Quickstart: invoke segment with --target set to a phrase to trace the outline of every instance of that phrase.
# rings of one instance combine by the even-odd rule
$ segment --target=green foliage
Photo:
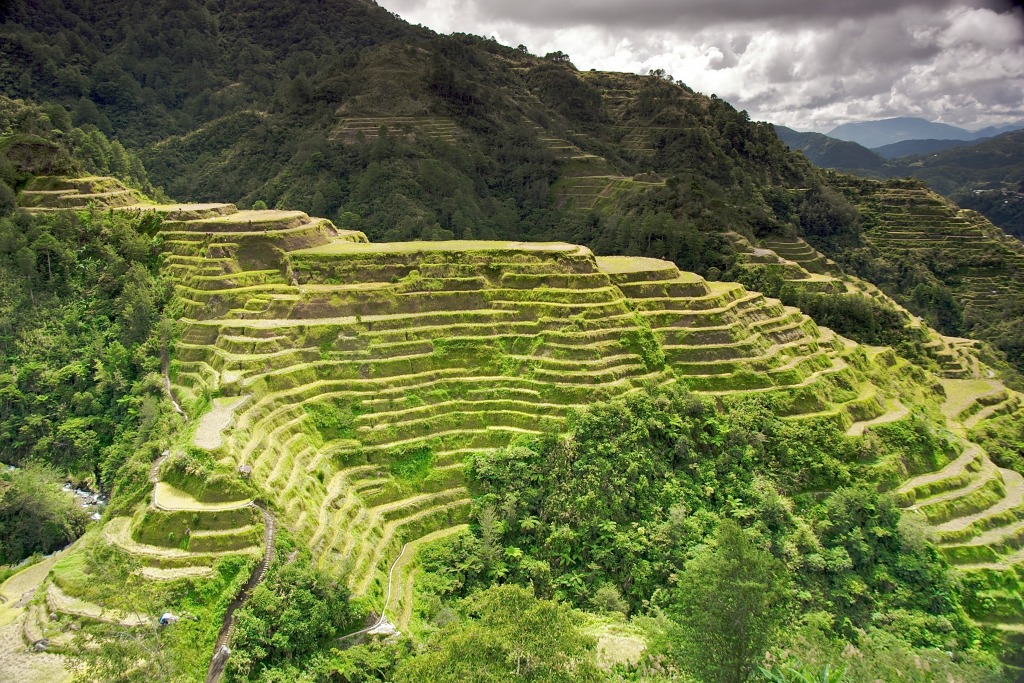
[[[156,194],[138,156],[130,152],[117,140],[112,141],[92,124],[80,120],[81,127],[73,127],[68,113],[61,105],[50,103],[40,105],[0,96],[0,183],[11,187],[0,187],[0,216],[10,212],[4,210],[5,198],[10,189],[20,189],[32,175],[100,175],[117,177],[130,186],[149,194]]]
[[[399,480],[409,483],[421,482],[430,473],[434,459],[433,450],[428,446],[420,446],[413,448],[409,448],[391,452],[388,465],[390,473]]]
[[[142,683],[146,681],[200,680],[205,674],[213,644],[225,609],[249,576],[253,559],[237,556],[224,558],[217,563],[212,577],[164,582],[142,581],[138,578],[139,564],[135,559],[112,546],[87,537],[75,551],[61,558],[52,570],[53,580],[68,593],[125,613],[138,613],[151,622],[146,627],[126,626],[76,619],[82,628],[75,638],[73,649],[82,665],[76,672],[75,680],[90,683]],[[154,622],[165,611],[181,617],[175,625],[158,629]],[[62,627],[70,626],[70,620],[64,616]]]
[[[842,605],[842,612],[848,620],[847,627],[861,624],[888,625],[905,640],[915,646],[951,649],[969,647],[977,634],[961,607],[957,584],[934,547],[926,541],[923,531],[902,518],[898,506],[891,498],[862,487],[839,489],[829,497],[819,514],[818,522],[821,550],[806,557],[808,569],[806,588],[829,596],[834,603]]]
[[[587,605],[590,593],[607,582],[619,588],[632,606],[643,604],[683,568],[687,554],[715,525],[717,514],[758,521],[763,534],[781,541],[793,520],[778,491],[830,486],[851,480],[846,461],[857,457],[837,427],[825,423],[803,424],[780,420],[763,402],[751,401],[727,413],[677,387],[596,404],[570,418],[567,433],[472,458],[468,470],[483,504],[491,505],[498,515],[509,577],[532,582],[540,592],[570,597]]]
[[[963,189],[946,195],[961,207],[978,211],[994,224],[1010,234],[1020,238],[1024,238],[1024,196],[1018,184],[1016,188],[1012,187],[987,190],[977,190]]]
[[[679,656],[684,668],[708,683],[736,683],[748,680],[754,673],[782,623],[789,593],[785,566],[769,553],[756,547],[735,522],[724,519],[717,531],[714,549],[706,548],[687,563],[669,609],[679,626]]]
[[[242,479],[232,467],[216,462],[210,452],[194,446],[188,446],[175,451],[162,463],[159,474],[160,479],[190,494],[200,501],[209,502],[234,501],[254,496],[256,492],[249,483]]]
[[[895,455],[907,473],[913,475],[937,470],[957,455],[957,446],[953,435],[924,418],[921,414],[914,413],[909,420],[901,420],[876,426],[872,431],[885,445],[887,450]]]
[[[781,299],[785,305],[797,307],[821,326],[827,327],[862,344],[896,347],[904,357],[913,359],[920,358],[924,352],[921,346],[921,332],[906,325],[906,317],[889,304],[862,294],[808,291],[798,284],[786,283],[779,267],[761,266],[734,269],[728,275],[740,282],[748,289]]]
[[[461,605],[462,618],[448,625],[429,640],[423,653],[399,665],[394,677],[396,683],[427,681],[442,683],[523,681],[578,682],[599,680],[598,671],[593,663],[594,641],[580,631],[578,616],[569,608],[557,602],[535,598],[529,590],[515,586],[494,586],[473,596]]]
[[[39,217],[19,213],[0,220],[0,397],[0,452],[8,463],[17,464],[34,458],[112,489],[119,479],[118,472],[132,459],[147,461],[155,457],[157,445],[149,445],[165,435],[168,408],[164,403],[159,361],[161,340],[156,327],[172,291],[168,282],[156,274],[160,244],[154,233],[157,224],[152,217],[67,212]]]
[[[591,607],[599,612],[612,613],[620,613],[627,616],[629,612],[629,605],[622,597],[620,592],[613,584],[606,584],[601,586],[595,591],[591,600]]]
[[[288,683],[296,681],[302,683],[319,683],[323,681],[337,681],[341,683],[387,683],[393,680],[394,671],[401,661],[410,656],[411,639],[403,639],[397,643],[376,641],[343,649],[334,648],[318,650],[315,654],[296,661],[284,660],[272,669],[264,669],[258,680],[264,683]]]
[[[255,588],[250,599],[236,614],[236,626],[231,644],[232,654],[228,664],[229,680],[262,680],[261,676],[278,666],[293,661],[300,661],[321,649],[327,642],[352,628],[358,616],[349,600],[348,590],[334,578],[313,567],[307,554],[300,553],[299,557],[274,564],[264,582]]]
[[[761,667],[760,672],[763,680],[769,683],[842,683],[845,673],[844,667],[833,671],[830,664],[826,664],[819,672],[806,666],[798,667],[794,666],[776,667],[769,669]]]
[[[48,554],[60,549],[79,536],[85,528],[89,516],[80,509],[72,493],[61,490],[62,481],[53,469],[45,465],[30,462],[25,468],[0,472],[0,564],[14,564],[36,553]]]
[[[1024,423],[1021,412],[1017,412],[984,420],[970,431],[970,438],[983,447],[995,463],[1000,466],[1024,473]]]
[[[791,149],[800,151],[816,165],[825,168],[844,170],[859,170],[863,172],[880,168],[884,161],[878,154],[854,142],[836,139],[820,133],[795,131],[786,127],[776,125],[775,130],[781,139]]]
[[[790,681],[794,683],[824,680],[826,669],[833,680],[840,673],[842,683],[875,683],[879,681],[906,681],[910,683],[938,683],[952,680],[967,683],[992,683],[1008,680],[1008,673],[987,653],[977,651],[955,652],[912,646],[895,634],[876,628],[868,628],[849,641],[831,634],[828,623],[819,623],[816,615],[811,614],[804,622],[791,630],[773,658],[774,664],[765,681]]]
[[[661,345],[651,329],[648,321],[643,316],[633,316],[638,326],[622,334],[621,343],[627,350],[641,357],[647,370],[653,372],[664,368],[666,361],[665,355]]]
[[[977,210],[999,227],[1016,236],[1024,235],[1024,203],[1020,195],[1020,183],[1024,175],[1024,132],[1018,130],[946,151],[898,158],[888,163],[887,174],[894,177],[913,176],[922,180],[932,189],[952,199],[965,208]]]
[[[351,438],[354,433],[354,424],[355,418],[358,413],[358,406],[344,407],[334,402],[320,402],[304,404],[304,409],[323,441]]]

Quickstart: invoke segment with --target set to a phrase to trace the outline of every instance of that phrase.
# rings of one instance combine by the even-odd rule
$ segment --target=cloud
[[[914,115],[968,127],[979,127],[1024,119],[1024,14],[997,0],[840,0],[836,2],[801,0],[635,0],[628,2],[604,0],[383,0],[382,4],[407,19],[443,33],[460,31],[489,36],[509,45],[525,44],[536,55],[558,50],[568,53],[578,68],[638,72],[661,68],[699,91],[720,96],[755,117],[803,129],[826,130],[852,120]]]
[[[864,18],[892,12],[893,0],[841,0],[837,2],[810,2],[806,0],[689,0],[644,0],[640,2],[622,2],[618,0],[561,0],[555,3],[548,0],[453,0],[450,4],[457,4],[464,10],[469,6],[481,20],[508,21],[535,27],[554,27],[591,25],[649,29],[670,26],[689,27],[746,22],[787,21],[828,21],[847,18]],[[425,5],[440,4],[429,0],[394,0],[383,3],[398,13],[416,12]],[[954,0],[911,0],[902,4],[940,11],[950,6]]]

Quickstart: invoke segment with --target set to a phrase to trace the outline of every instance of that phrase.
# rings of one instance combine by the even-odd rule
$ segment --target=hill
[[[693,616],[708,613],[695,579],[755,567],[758,575],[716,587],[723,611],[772,602],[751,668],[766,650],[811,677],[844,665],[848,681],[1014,680],[1021,644],[1020,532],[1022,481],[1020,375],[1020,252],[981,217],[909,181],[874,182],[821,171],[781,142],[770,127],[659,72],[639,75],[578,71],[564,53],[536,56],[470,35],[439,36],[406,24],[371,3],[182,2],[156,7],[50,0],[3,5],[0,82],[11,98],[0,99],[0,302],[0,413],[5,463],[54,467],[26,497],[23,482],[0,478],[0,520],[15,519],[25,498],[64,535],[59,475],[110,494],[102,517],[66,552],[0,586],[0,632],[19,663],[30,657],[21,641],[70,658],[90,680],[448,680],[484,670],[495,680],[550,680],[683,679],[710,668]],[[34,525],[10,528],[31,552]]]
[[[933,122],[917,117],[898,117],[883,120],[847,123],[838,126],[828,133],[830,137],[855,142],[870,149],[874,149],[887,145],[907,140],[937,139],[942,140],[971,140],[975,137],[970,131],[951,125]]]
[[[572,244],[477,241],[379,243],[298,211],[240,211],[228,204],[156,205],[144,199],[125,206],[114,179],[35,177],[20,196],[42,222],[57,217],[56,207],[95,211],[101,202],[119,215],[160,218],[165,271],[175,286],[180,329],[170,351],[168,395],[190,420],[169,409],[162,418],[175,425],[161,458],[133,471],[148,482],[54,567],[43,591],[50,622],[35,608],[25,615],[25,628],[69,654],[82,653],[60,624],[82,619],[91,637],[131,630],[137,643],[155,605],[174,611],[199,609],[192,591],[211,596],[202,613],[215,616],[250,569],[256,582],[280,580],[277,573],[300,552],[323,577],[340,578],[361,604],[375,605],[402,631],[421,633],[433,610],[423,603],[462,593],[437,583],[480,524],[503,509],[502,572],[510,577],[542,576],[575,604],[590,605],[597,581],[615,576],[629,605],[637,604],[685,560],[658,539],[676,525],[644,491],[674,491],[705,514],[724,514],[742,494],[756,507],[767,486],[795,502],[794,518],[772,533],[794,535],[813,508],[798,502],[830,490],[829,505],[874,507],[842,482],[871,481],[932,528],[942,552],[973,588],[945,607],[926,607],[848,568],[869,585],[869,603],[843,612],[864,626],[872,613],[929,610],[959,622],[950,648],[982,627],[1011,637],[1020,617],[1014,602],[1015,516],[1024,482],[1008,461],[992,461],[976,438],[995,448],[1006,426],[1019,424],[1019,396],[996,381],[971,345],[935,337],[877,291],[847,276],[800,241],[775,239],[755,248],[735,234],[740,260],[753,270],[775,268],[806,291],[879,300],[940,353],[944,364],[914,364],[883,347],[863,347],[820,326],[798,310],[733,283],[711,282],[655,258],[597,256]],[[623,502],[603,502],[573,525],[581,555],[556,555],[564,518],[593,503],[612,458],[664,458],[659,409],[682,420],[683,462],[714,463],[707,474],[646,460]],[[523,468],[542,467],[536,453],[554,458],[565,430],[588,455],[568,478],[542,468],[524,480]],[[187,679],[206,669],[194,656],[194,642],[214,653],[213,620],[176,630],[193,656],[173,666]],[[646,540],[602,539],[608,523],[638,517],[662,529]],[[112,549],[126,557],[136,576],[128,593],[82,575],[115,569]],[[611,442],[595,428],[620,419],[624,429],[652,429],[656,441]],[[841,594],[797,560],[793,579],[828,601]],[[251,644],[236,634],[228,664],[232,676],[243,677]],[[730,460],[760,442],[765,480]],[[272,552],[277,527],[295,540],[291,560]],[[879,544],[872,567],[907,557]],[[626,551],[652,562],[650,575],[619,559]],[[722,477],[738,478],[718,494],[707,488]],[[743,436],[747,428],[771,435],[764,442]],[[526,482],[552,489],[535,500]],[[481,546],[471,562],[496,562]],[[725,442],[699,436],[725,428]],[[571,505],[560,513],[557,502],[572,491]],[[935,587],[920,575],[906,585]],[[470,570],[463,580],[475,586],[480,576]],[[825,547],[845,542],[823,534]],[[259,515],[254,496],[271,512]]]
[[[911,173],[942,194],[950,194],[961,190],[1015,188],[1024,177],[1024,131],[1014,131],[970,145],[934,154],[897,159],[892,162],[891,173]]]
[[[974,141],[924,139],[926,140],[904,140],[873,149],[873,151],[885,159],[891,160],[907,156],[930,154],[971,145]]]
[[[912,176],[923,180],[933,189],[966,208],[974,209],[1008,233],[1018,236],[1024,235],[1024,226],[1021,222],[1022,202],[1019,196],[1024,173],[1021,169],[1023,131],[1005,132],[995,137],[972,140],[905,140],[871,150],[872,155],[855,143],[845,143],[814,133],[798,133],[784,128],[777,128],[780,138],[792,149],[801,151],[815,164],[821,167],[847,171],[869,178],[896,178]]]
[[[1021,219],[1023,204],[1020,196],[1021,184],[1024,180],[1024,131],[1013,131],[967,146],[930,155],[896,159],[892,161],[889,171],[892,175],[912,175],[925,181],[929,186],[965,207],[977,210],[1009,233],[1019,237],[1024,236],[1024,224]]]
[[[849,142],[818,133],[796,131],[783,126],[774,126],[779,137],[790,149],[801,152],[816,165],[826,168],[832,168],[842,170],[860,169],[869,170],[881,168],[883,161],[878,154],[854,142]]]

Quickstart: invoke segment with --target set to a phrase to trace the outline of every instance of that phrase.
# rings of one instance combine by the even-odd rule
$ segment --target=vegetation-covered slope
[[[559,243],[438,242],[378,243],[297,212],[239,211],[229,205],[143,205],[118,211],[155,210],[184,320],[171,362],[174,394],[196,425],[171,441],[170,458],[152,468],[153,492],[136,506],[123,506],[80,551],[56,566],[45,599],[62,620],[92,619],[92,634],[128,629],[139,647],[148,641],[139,627],[158,603],[197,610],[193,591],[222,596],[203,605],[204,615],[217,615],[252,565],[262,527],[247,503],[253,492],[265,498],[313,565],[344,580],[365,605],[381,606],[389,589],[395,594],[384,614],[402,629],[426,635],[436,611],[429,600],[449,601],[502,577],[595,610],[625,598],[623,609],[642,611],[649,602],[672,611],[689,598],[662,590],[721,517],[754,513],[753,536],[781,549],[810,522],[818,540],[790,555],[780,570],[802,589],[798,613],[820,607],[865,628],[870,611],[892,620],[874,638],[895,633],[904,647],[970,648],[973,628],[962,613],[1012,633],[1019,616],[1013,605],[1014,527],[1020,474],[996,466],[961,430],[1014,411],[1018,398],[991,379],[971,352],[943,370],[970,379],[947,383],[942,406],[929,373],[880,347],[857,347],[794,310],[733,284],[708,282],[665,261],[632,257],[595,258],[587,249]],[[860,480],[891,492],[875,528],[895,528],[898,502],[935,529],[944,553],[966,573],[970,589],[934,603],[909,598],[915,591],[949,591],[937,556],[876,546],[870,566],[924,562],[897,580],[911,592],[894,594],[865,574],[866,590],[844,608],[831,607],[859,570],[840,563],[823,574],[806,563],[815,552],[837,552],[849,541],[825,520],[878,506],[875,495],[841,488]],[[823,271],[809,282],[849,282],[823,275],[836,267],[799,244],[770,243],[792,261],[734,238],[741,254],[791,273]],[[252,612],[244,610],[230,676],[247,676],[279,665],[246,621],[275,599],[261,592]],[[168,658],[145,671],[199,672],[198,662],[174,659],[184,643],[212,653],[215,624],[208,619],[177,631]],[[135,570],[148,588],[132,594],[135,608],[83,576]],[[390,665],[399,678],[429,666],[449,666],[459,654]],[[617,457],[628,456],[634,473],[607,490]],[[651,533],[608,535],[612,525],[650,524]],[[315,660],[325,673],[362,654]],[[700,665],[666,645],[673,667]],[[34,612],[26,617],[41,634],[58,634]],[[782,519],[770,523],[773,497],[783,496]],[[250,466],[252,490],[233,473],[238,465]],[[909,638],[905,620],[913,613],[924,630]],[[832,656],[826,651],[800,650],[807,663]],[[662,637],[649,632],[639,641],[658,651]],[[55,638],[67,652],[79,652],[73,638]],[[119,661],[104,650],[95,671]],[[819,508],[815,493],[839,489]],[[834,640],[855,637],[842,629],[828,630]],[[86,186],[78,205],[98,201]],[[881,659],[864,670],[877,678]],[[78,186],[36,178],[35,184]],[[171,599],[176,586],[194,587]]]
[[[780,138],[790,149],[801,152],[815,164],[824,168],[843,170],[879,170],[884,163],[884,158],[877,153],[855,142],[834,138],[820,133],[796,131],[782,126],[775,126],[776,132]]]
[[[0,407],[23,461],[45,458],[114,494],[104,518],[49,568],[35,596],[0,612],[29,641],[83,659],[93,680],[200,680],[224,643],[232,649],[225,675],[234,680],[460,680],[482,671],[491,680],[733,680],[757,669],[846,667],[848,680],[1010,680],[1020,626],[1020,397],[995,375],[1007,370],[984,344],[934,333],[978,333],[1016,355],[1013,310],[993,326],[994,301],[968,278],[1014,290],[1013,255],[988,225],[910,184],[879,185],[824,175],[781,143],[770,128],[657,72],[644,76],[577,71],[561,52],[541,58],[470,36],[438,37],[367,3],[176,2],[159,22],[141,5],[54,2],[4,4],[0,82],[9,94],[47,102],[3,101],[1,209],[26,208],[4,222],[5,283],[19,305],[52,288],[16,333]],[[170,195],[205,203],[157,205],[136,152]],[[57,336],[32,374],[30,340]],[[402,632],[397,645],[356,645],[370,633]],[[947,273],[942,258],[970,248],[971,262]],[[941,246],[900,245],[901,232],[936,240]],[[180,619],[163,630],[153,621],[166,610]]]
[[[1019,241],[1008,236],[975,212],[961,209],[926,189],[921,182],[902,180],[880,182],[836,177],[836,183],[859,208],[863,220],[856,248],[842,248],[827,240],[821,243],[856,274],[878,283],[906,306],[923,312],[929,322],[948,334],[968,336],[990,341],[1007,354],[1011,362],[1019,365],[1021,357],[1019,333],[1021,262],[1024,252]]]
[[[862,147],[859,155],[839,146],[856,144],[834,140],[816,133],[800,133],[779,127],[778,133],[790,148],[802,152],[817,165],[826,168],[848,171],[869,178],[901,178],[912,176],[926,182],[931,189],[951,199],[962,207],[976,210],[1005,231],[1018,237],[1024,236],[1024,201],[1021,196],[1024,179],[1024,132],[1014,131],[976,141],[934,140],[908,140],[875,150],[888,161],[866,157],[868,151]]]

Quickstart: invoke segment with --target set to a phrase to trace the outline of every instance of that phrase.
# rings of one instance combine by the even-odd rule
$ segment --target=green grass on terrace
[[[526,242],[470,240],[456,240],[454,241],[418,241],[387,243],[357,243],[342,241],[335,241],[329,244],[295,251],[293,254],[358,254],[480,251],[505,252],[558,252],[571,253],[576,252],[585,253],[587,248],[566,243],[554,242]]]
[[[602,256],[596,258],[600,270],[611,274],[666,270],[675,267],[672,263],[664,260],[646,257],[618,256]],[[695,282],[703,278],[693,273],[680,273],[681,277],[691,278]]]
[[[254,223],[274,221],[286,219],[294,219],[301,218],[307,215],[300,211],[272,210],[242,210],[227,215],[195,220],[193,223],[232,223],[249,221]]]

